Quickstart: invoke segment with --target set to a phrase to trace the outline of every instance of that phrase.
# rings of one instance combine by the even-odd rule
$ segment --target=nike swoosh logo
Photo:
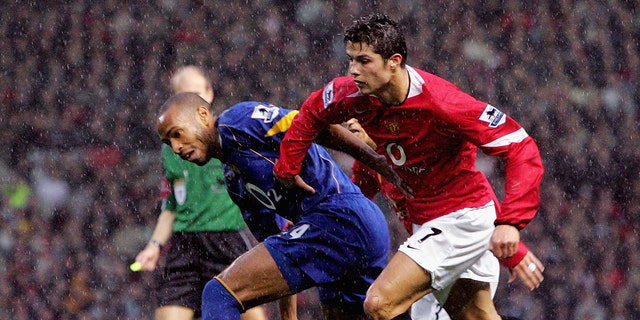
[[[431,227],[431,229],[432,233],[427,234],[416,242],[419,244],[421,243],[430,237],[433,236],[443,233],[442,232],[440,229]],[[418,248],[413,246],[410,244],[408,244],[407,247],[413,249],[418,249]]]
[[[355,113],[358,114],[360,114],[371,111],[370,109],[361,110],[355,109]]]

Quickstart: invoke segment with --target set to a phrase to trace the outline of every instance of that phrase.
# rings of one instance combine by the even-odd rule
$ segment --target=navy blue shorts
[[[333,197],[303,214],[300,221],[286,231],[265,239],[264,244],[274,259],[290,288],[296,293],[317,286],[321,303],[346,311],[362,313],[363,305],[367,290],[386,265],[388,259],[390,238],[388,232],[388,227],[382,212],[375,204],[361,194],[341,194]]]

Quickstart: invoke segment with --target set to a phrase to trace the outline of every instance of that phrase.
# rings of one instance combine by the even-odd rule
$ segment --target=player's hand
[[[520,242],[519,231],[516,227],[509,225],[497,225],[495,229],[491,238],[490,247],[490,251],[499,259],[505,259],[510,257],[514,255],[517,251],[518,247],[518,243]]]
[[[283,178],[277,177],[277,174],[276,177],[280,183],[289,189],[295,187],[300,188],[309,192],[312,194],[315,194],[315,189],[306,183],[299,175],[295,175],[293,179]]]
[[[540,283],[544,280],[543,272],[545,268],[539,259],[530,251],[524,256],[523,260],[514,267],[509,269],[510,275],[508,283],[511,283],[517,279],[520,279],[525,286],[530,290],[533,290],[539,287]]]

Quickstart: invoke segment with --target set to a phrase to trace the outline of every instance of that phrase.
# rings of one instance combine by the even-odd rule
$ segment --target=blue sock
[[[241,306],[234,296],[231,294],[221,282],[214,278],[207,283],[203,291],[202,298],[202,320],[240,320]]]

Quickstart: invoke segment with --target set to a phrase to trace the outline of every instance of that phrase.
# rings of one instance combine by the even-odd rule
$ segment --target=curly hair
[[[372,48],[374,52],[380,54],[385,60],[389,59],[392,55],[397,53],[402,56],[402,65],[405,65],[407,57],[407,49],[404,36],[397,23],[386,15],[378,13],[374,13],[357,19],[345,31],[344,42],[359,43],[367,44]]]

